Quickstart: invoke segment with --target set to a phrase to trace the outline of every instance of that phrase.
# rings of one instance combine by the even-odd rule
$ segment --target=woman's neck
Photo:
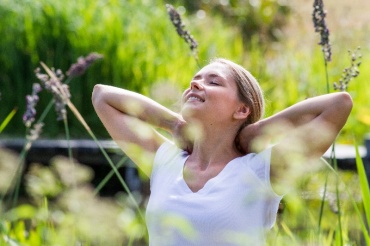
[[[235,138],[237,131],[236,129],[229,129],[221,128],[218,130],[213,127],[206,127],[202,132],[199,137],[195,139],[192,152],[189,158],[192,162],[198,163],[202,169],[206,169],[211,164],[221,165],[225,165],[230,161],[235,158],[242,155],[236,148],[235,145]]]

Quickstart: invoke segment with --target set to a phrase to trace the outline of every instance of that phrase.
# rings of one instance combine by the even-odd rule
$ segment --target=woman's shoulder
[[[184,158],[188,156],[189,154],[185,151],[177,147],[176,144],[169,140],[166,140],[161,144],[156,153],[154,159],[154,166],[163,165],[167,163],[170,163],[179,158]]]
[[[248,164],[261,163],[269,163],[271,158],[271,153],[272,147],[269,147],[259,152],[255,152],[249,153],[243,156],[242,157],[241,159]]]
[[[176,144],[168,140],[166,140],[161,144],[156,153],[154,158],[151,179],[155,176],[158,171],[163,170],[172,170],[172,169],[177,167],[181,162],[181,161],[189,155],[187,152],[177,147]]]
[[[156,157],[165,156],[171,158],[171,156],[175,155],[179,155],[184,156],[188,155],[188,152],[179,148],[175,143],[169,140],[165,140],[160,146],[158,149],[156,153]]]
[[[265,149],[260,152],[255,153],[255,152],[247,154],[247,155],[241,157],[240,160],[242,164],[243,167],[248,169],[252,171],[254,173],[261,179],[262,179],[266,180],[269,176],[270,165],[271,151],[271,147]]]

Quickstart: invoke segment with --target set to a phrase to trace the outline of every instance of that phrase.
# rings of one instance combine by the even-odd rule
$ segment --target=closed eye
[[[210,81],[209,84],[214,85],[220,85],[220,84],[214,81]]]

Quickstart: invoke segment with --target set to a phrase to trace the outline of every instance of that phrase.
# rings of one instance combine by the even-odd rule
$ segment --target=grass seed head
[[[57,120],[61,120],[65,119],[66,115],[66,110],[65,106],[68,102],[68,101],[71,96],[68,85],[62,83],[64,76],[63,72],[59,69],[55,70],[54,68],[51,69],[52,73],[56,76],[50,76],[47,74],[42,74],[40,68],[37,68],[35,71],[36,76],[40,81],[44,88],[52,94],[54,99],[56,114],[57,112]]]
[[[181,38],[185,40],[186,43],[188,43],[191,50],[195,56],[196,56],[198,52],[197,50],[198,44],[197,42],[190,33],[190,32],[185,29],[185,25],[182,22],[181,16],[180,15],[172,5],[168,4],[166,4],[166,9],[172,23],[175,27],[178,34]]]
[[[329,40],[329,35],[330,33],[325,20],[326,14],[324,7],[323,0],[315,0],[314,3],[313,7],[314,9],[312,14],[312,18],[315,30],[316,33],[317,31],[320,35],[320,42],[318,43],[322,48],[323,54],[324,52],[324,57],[327,62],[331,61],[331,46]]]
[[[23,122],[28,129],[35,120],[36,114],[36,110],[35,108],[39,99],[38,93],[42,90],[42,89],[39,83],[34,83],[32,89],[32,94],[26,96],[26,110],[24,114],[23,115]]]
[[[29,141],[34,141],[38,139],[41,134],[42,130],[42,129],[44,125],[43,123],[36,123],[38,124],[34,124],[32,129],[30,129],[30,130],[26,137]]]
[[[90,65],[94,63],[96,61],[103,58],[103,57],[104,56],[94,52],[92,53],[85,57],[79,57],[76,63],[72,64],[68,70],[66,74],[70,77],[75,77],[83,75]]]
[[[347,91],[348,87],[350,81],[358,76],[360,72],[359,69],[361,62],[362,56],[360,52],[360,47],[359,47],[354,51],[348,50],[348,53],[351,59],[351,65],[343,70],[341,77],[338,82],[334,82],[334,90],[343,91]]]

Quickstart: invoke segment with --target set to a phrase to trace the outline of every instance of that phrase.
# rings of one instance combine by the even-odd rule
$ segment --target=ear
[[[244,104],[241,104],[234,113],[233,116],[236,119],[240,119],[242,120],[247,119],[248,115],[249,117],[250,112],[250,108]]]

